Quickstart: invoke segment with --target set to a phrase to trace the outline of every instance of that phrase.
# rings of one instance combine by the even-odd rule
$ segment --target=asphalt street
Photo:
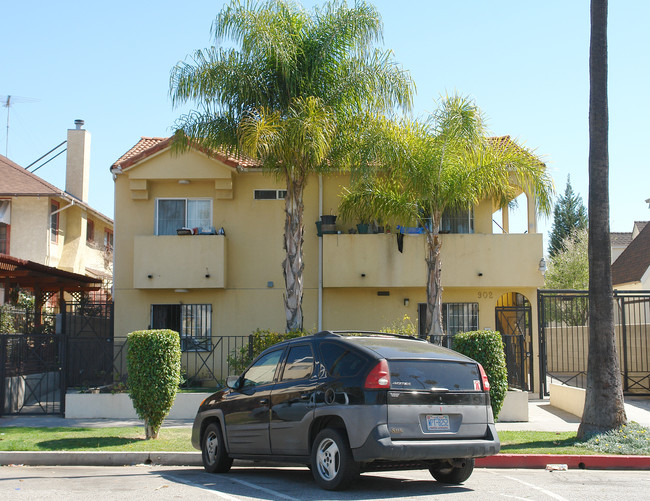
[[[572,470],[566,471],[477,469],[464,485],[448,486],[434,481],[427,471],[407,471],[364,474],[348,491],[332,492],[320,490],[314,483],[310,471],[305,468],[233,468],[229,474],[211,475],[196,467],[141,466],[125,467],[33,467],[17,466],[0,468],[0,500],[133,500],[209,499],[231,501],[262,500],[417,500],[431,499],[476,500],[512,500],[523,499],[535,501],[587,501],[630,499],[647,499],[650,491],[650,471],[602,471]]]

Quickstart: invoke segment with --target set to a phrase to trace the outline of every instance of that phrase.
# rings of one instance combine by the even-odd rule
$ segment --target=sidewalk
[[[53,452],[0,452],[0,465],[13,464],[38,465],[80,465],[111,466],[131,464],[149,464],[201,466],[201,452],[77,452],[73,451]],[[522,455],[500,454],[492,457],[477,459],[476,467],[505,468],[544,468],[549,464],[565,464],[570,468],[603,469],[650,469],[650,456],[573,456],[551,455]],[[547,431],[554,432],[577,431],[580,421],[579,417],[550,406],[549,400],[529,400],[529,422],[496,423],[497,431]],[[13,426],[30,427],[100,427],[141,426],[142,422],[137,420],[93,419],[67,419],[57,416],[0,416],[0,428]],[[628,419],[650,428],[650,397],[626,397],[625,404]],[[192,427],[192,420],[165,420],[164,427]],[[251,465],[250,461],[242,464]]]

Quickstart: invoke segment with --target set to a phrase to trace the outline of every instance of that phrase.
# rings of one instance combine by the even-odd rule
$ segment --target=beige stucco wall
[[[285,326],[283,299],[284,282],[281,264],[283,260],[284,200],[253,200],[254,189],[285,189],[284,183],[260,172],[238,172],[196,151],[174,158],[166,151],[118,174],[115,184],[115,332],[118,337],[150,325],[151,304],[213,304],[213,336],[247,335],[259,327],[283,331]],[[424,240],[422,236],[405,236],[404,253],[398,253],[395,234],[350,235],[346,232],[356,222],[339,220],[341,235],[324,235],[323,329],[378,329],[399,323],[405,315],[417,326],[418,303],[426,301],[425,283]],[[443,235],[443,302],[477,302],[479,306],[479,327],[494,329],[495,325],[494,309],[500,296],[508,292],[520,292],[530,300],[533,311],[533,347],[537,346],[536,327],[536,290],[544,281],[537,267],[543,251],[541,234],[492,235],[492,204],[484,201],[475,208],[475,235]],[[216,229],[224,227],[223,250],[215,249],[215,255],[205,256],[211,236],[155,237],[154,220],[156,198],[183,198],[211,198],[213,202],[213,224]],[[318,218],[318,177],[309,178],[304,195],[304,328],[315,331],[318,323],[318,265],[319,243],[315,223]],[[336,175],[323,178],[323,214],[336,214],[342,187],[348,184],[347,176]],[[223,266],[223,281],[204,281],[206,262],[212,276],[212,267]],[[168,280],[154,285],[144,268],[163,270]],[[388,296],[377,296],[379,290],[388,291]]]
[[[11,202],[11,220],[10,251],[11,255],[43,264],[46,264],[47,244],[49,237],[49,207],[50,201],[48,197],[12,197]]]
[[[94,243],[87,243],[86,238],[88,211],[76,205],[70,205],[69,200],[57,197],[37,196],[11,197],[10,255],[16,257],[84,275],[87,267],[110,274],[112,263],[106,261],[103,245],[104,232],[106,228],[112,229],[112,224],[99,217],[91,215],[95,225],[95,234]],[[57,242],[52,242],[50,236],[50,207],[53,200],[59,204],[59,228]]]

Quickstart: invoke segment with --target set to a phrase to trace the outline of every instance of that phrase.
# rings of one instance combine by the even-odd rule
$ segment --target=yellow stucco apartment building
[[[248,335],[260,327],[282,332],[285,327],[283,269],[284,185],[249,162],[194,150],[175,156],[170,151],[170,138],[143,138],[111,166],[115,181],[115,268],[114,272],[115,336],[123,336],[136,329],[168,327],[181,331],[184,349],[203,349],[216,337]],[[406,234],[400,253],[394,228],[391,233],[352,234],[348,231],[359,221],[337,221],[335,232],[318,236],[316,223],[322,215],[336,214],[342,187],[348,185],[348,176],[333,175],[309,178],[304,195],[304,289],[303,308],[305,329],[379,329],[400,322],[407,314],[416,324],[425,297],[426,272],[424,235]],[[536,328],[537,319],[536,290],[544,284],[539,262],[543,255],[542,235],[537,233],[534,200],[527,198],[527,233],[510,234],[507,210],[499,217],[500,233],[493,233],[493,218],[498,211],[490,200],[483,201],[466,214],[445,220],[442,251],[442,275],[445,330],[449,333],[487,328],[525,336],[527,350],[537,345]],[[530,376],[537,373],[537,358],[525,369],[528,388],[532,390]]]

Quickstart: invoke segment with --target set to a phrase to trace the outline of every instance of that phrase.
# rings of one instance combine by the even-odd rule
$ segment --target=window
[[[306,379],[310,378],[313,372],[313,365],[314,361],[311,346],[307,345],[302,345],[300,346],[295,346],[290,348],[282,375],[282,381],[293,380]]]
[[[242,387],[246,387],[259,386],[273,382],[276,369],[283,351],[280,349],[269,353],[258,359],[246,372],[242,381]]]
[[[286,196],[287,190],[254,190],[254,200],[277,200],[284,199]]]
[[[440,390],[461,391],[476,391],[476,382],[482,380],[476,363],[456,362],[437,360],[410,360],[406,361],[396,360],[389,361],[391,388],[414,390],[428,390],[435,388]]]
[[[463,234],[474,233],[474,218],[473,209],[468,210],[454,211],[447,211],[443,212],[441,220],[440,229],[440,233],[448,233]]]
[[[329,374],[335,377],[343,377],[354,376],[359,373],[366,360],[359,355],[340,345],[332,343],[321,343],[321,352],[324,364]]]
[[[0,253],[9,254],[10,230],[10,224],[11,220],[10,216],[11,210],[11,202],[8,200],[0,200]]]
[[[94,221],[87,219],[87,239],[86,237],[87,242],[93,242],[94,240]]]
[[[212,350],[211,342],[212,304],[162,304],[160,305],[151,305],[151,328],[156,329],[170,329],[179,332],[181,339],[181,349],[184,351],[203,350]]]
[[[189,228],[197,228],[202,231],[209,232],[212,227],[212,199],[158,199],[156,206],[156,222],[155,235],[173,235],[177,234],[177,230],[184,227]]]
[[[0,253],[5,254],[9,254],[10,228],[8,224],[4,223],[0,223]]]
[[[59,212],[55,212],[59,210],[59,203],[55,201],[51,201],[50,234],[51,238],[51,242],[55,243],[58,241],[59,221]]]
[[[113,248],[113,231],[107,228],[105,228],[104,233],[104,246],[106,250],[112,250]]]
[[[478,330],[478,303],[443,303],[442,307],[443,321],[443,328],[447,335],[452,336],[459,332],[466,332]]]

